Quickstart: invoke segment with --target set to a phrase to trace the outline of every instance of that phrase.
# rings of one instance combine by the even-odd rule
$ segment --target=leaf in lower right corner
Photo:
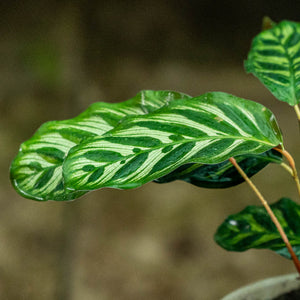
[[[235,251],[240,252],[252,249],[270,249],[283,256],[290,259],[290,255],[275,226],[264,208],[260,206],[248,206],[245,209],[238,213],[230,216],[224,221],[218,229],[215,235],[215,241],[223,248],[229,251]],[[278,219],[284,230],[298,258],[300,258],[300,206],[288,198],[283,198],[271,205],[271,208]]]

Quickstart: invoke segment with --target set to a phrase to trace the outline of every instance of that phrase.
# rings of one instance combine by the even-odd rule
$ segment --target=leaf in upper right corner
[[[300,23],[288,21],[283,21],[270,29],[263,31],[254,38],[252,44],[248,57],[245,63],[245,68],[247,72],[252,73],[271,91],[276,98],[287,103],[292,106],[300,103]]]
[[[270,249],[283,256],[290,259],[290,255],[274,224],[264,208],[260,206],[248,206],[245,209],[238,213],[230,216],[224,221],[218,229],[215,235],[215,241],[223,248],[229,251],[237,251],[239,252],[251,249]],[[290,242],[297,257],[300,258],[300,206],[288,198],[283,198],[271,205],[269,205],[283,228]]]
[[[192,184],[199,187],[210,188],[228,188],[244,182],[243,178],[232,164],[227,160],[218,164],[186,164],[178,168],[172,172],[162,177],[155,180],[156,183],[168,183],[177,180],[181,180]],[[276,163],[278,164],[282,163],[282,155],[278,152],[272,149],[271,149],[263,153],[254,155],[242,155],[235,158],[238,163],[247,175],[249,177],[253,176],[270,163]]]

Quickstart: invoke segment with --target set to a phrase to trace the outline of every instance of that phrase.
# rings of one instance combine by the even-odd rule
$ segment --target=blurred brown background
[[[163,185],[151,183],[139,189],[128,191],[106,189],[91,193],[76,201],[66,203],[50,202],[41,203],[21,198],[12,188],[9,181],[9,164],[17,152],[20,143],[27,139],[45,121],[71,118],[87,108],[89,104],[98,101],[120,102],[130,98],[143,89],[172,89],[196,96],[207,91],[219,90],[261,102],[276,113],[286,139],[287,149],[300,161],[297,122],[292,108],[278,101],[253,77],[243,72],[243,61],[246,57],[252,37],[260,31],[262,17],[267,14],[276,21],[287,19],[300,21],[300,3],[296,1],[200,1],[144,1],[65,1],[0,1],[0,139],[1,143],[0,174],[0,299],[60,300],[161,299],[192,299],[215,300],[237,287],[262,278],[295,271],[292,264],[283,258],[264,250],[254,250],[243,253],[227,253],[213,242],[213,233],[228,214],[236,213],[246,205],[259,203],[245,184],[226,190],[212,190],[202,189],[180,182]],[[284,196],[298,198],[292,180],[277,166],[270,166],[254,177],[270,202]]]

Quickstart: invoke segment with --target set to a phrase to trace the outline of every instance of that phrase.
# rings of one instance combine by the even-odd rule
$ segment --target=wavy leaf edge
[[[274,116],[271,112],[259,103],[243,99],[223,92],[211,92],[203,95],[186,100],[176,100],[152,113],[142,116],[131,116],[126,118],[113,129],[102,136],[81,144],[72,148],[63,165],[63,171],[66,185],[69,190],[93,190],[105,187],[125,189],[135,188],[169,173],[181,165],[192,162],[214,164],[225,160],[232,156],[251,153],[249,144],[246,150],[238,152],[233,151],[226,156],[222,151],[223,156],[218,160],[216,155],[203,161],[198,157],[191,157],[189,150],[181,150],[189,154],[187,159],[179,160],[168,156],[168,166],[164,165],[163,173],[154,172],[148,177],[144,170],[155,165],[148,166],[146,162],[149,153],[153,153],[156,149],[161,155],[162,148],[167,148],[166,153],[172,150],[172,146],[184,147],[185,145],[178,143],[177,132],[169,128],[172,121],[177,126],[179,121],[185,120],[180,114],[184,109],[197,114],[198,112],[195,106],[206,106],[205,114],[213,113],[214,117],[208,121],[214,123],[214,127],[208,130],[216,131],[222,122],[230,125],[241,134],[239,138],[246,141],[261,143],[258,150],[252,153],[262,153],[282,143],[282,137]],[[242,129],[237,129],[233,121],[228,119],[224,113],[225,109],[233,110],[232,114],[235,121],[248,123],[252,130],[262,129],[258,134],[259,138],[255,138],[250,134],[246,133]],[[245,115],[242,121],[237,117],[233,107],[234,102],[239,109],[243,110]],[[195,141],[191,139],[184,140],[187,148],[194,142],[202,139],[197,135]],[[134,180],[128,179],[135,172],[145,173],[139,178],[133,176]],[[224,111],[210,107],[211,103],[216,103],[224,109]],[[254,106],[257,110],[255,114],[251,114],[247,109]],[[262,140],[267,137],[274,142],[265,142],[264,147]],[[193,125],[188,128],[191,132],[195,124],[195,116],[193,116]],[[156,143],[157,149],[147,145],[149,143]],[[176,110],[177,114],[171,121],[170,116]],[[107,162],[106,154],[112,155],[111,160]],[[156,126],[159,121],[159,126],[151,131],[151,126]],[[237,138],[234,136],[228,136],[227,140]],[[153,154],[152,163],[158,157]],[[104,184],[100,183],[102,177],[106,180]],[[116,172],[122,173],[121,177],[117,177]],[[263,130],[267,131],[263,137]],[[183,107],[185,103],[189,107]],[[137,166],[134,170],[133,164]],[[163,128],[167,128],[164,133]],[[115,179],[110,180],[115,175]],[[143,175],[146,179],[141,179]],[[156,125],[152,124],[154,120]],[[242,133],[246,135],[241,137]]]

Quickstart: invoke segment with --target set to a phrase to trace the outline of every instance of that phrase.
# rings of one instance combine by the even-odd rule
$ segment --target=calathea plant
[[[84,112],[71,120],[47,122],[39,128],[32,138],[22,144],[18,153],[11,166],[11,181],[16,190],[24,197],[40,201],[52,200],[65,201],[77,198],[90,191],[105,187],[127,189],[139,187],[148,182],[166,183],[175,180],[184,180],[200,187],[213,188],[227,188],[246,181],[257,195],[263,206],[250,206],[235,215],[229,216],[219,228],[215,236],[216,242],[227,250],[242,251],[252,248],[268,248],[292,260],[300,273],[300,206],[289,199],[283,198],[270,206],[249,178],[271,163],[284,167],[293,176],[300,195],[300,186],[294,161],[290,154],[285,150],[282,135],[274,115],[270,110],[258,103],[221,92],[211,92],[195,97],[172,91],[147,91],[141,92],[133,98],[122,103],[113,104],[100,102],[92,105]],[[300,121],[299,103],[300,99],[300,24],[292,22],[284,21],[262,32],[254,39],[246,64],[246,71],[255,74],[276,97],[294,107],[298,120]]]

